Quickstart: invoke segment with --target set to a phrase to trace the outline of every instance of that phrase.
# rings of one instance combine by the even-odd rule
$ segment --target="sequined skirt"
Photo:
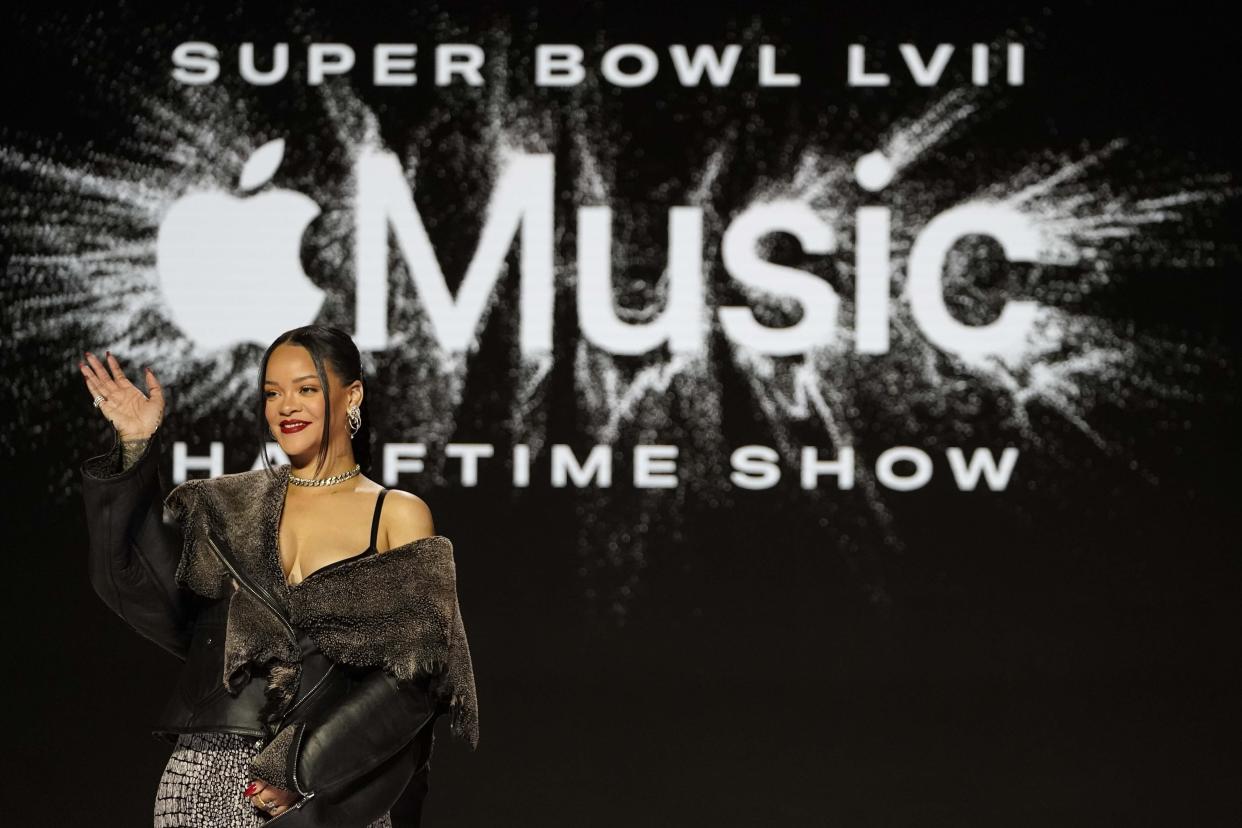
[[[254,807],[242,794],[248,779],[246,770],[249,759],[259,751],[254,739],[230,733],[197,733],[180,735],[160,780],[154,808],[154,828],[257,828],[271,819]],[[393,828],[389,814],[371,823],[368,828]]]

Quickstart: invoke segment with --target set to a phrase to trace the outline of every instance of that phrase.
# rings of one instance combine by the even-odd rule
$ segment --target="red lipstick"
[[[300,431],[310,424],[306,421],[296,420],[281,420],[280,427],[283,434],[291,434]]]

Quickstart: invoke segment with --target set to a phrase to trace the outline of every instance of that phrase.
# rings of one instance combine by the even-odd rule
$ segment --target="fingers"
[[[89,351],[85,353],[86,359],[86,363],[101,391],[96,393],[102,393],[107,396],[111,393],[115,393],[119,387],[109,371],[97,357]]]
[[[253,806],[273,816],[277,815],[288,809],[296,797],[291,792],[270,785],[261,780],[256,779],[251,782],[247,788],[245,794]]]
[[[255,808],[265,812],[273,816],[281,810],[281,806],[274,803],[270,795],[256,794],[250,798],[251,805]]]
[[[84,378],[87,387],[93,398],[102,396],[106,399],[101,400],[98,407],[104,415],[106,419],[110,419],[101,407],[109,404],[111,401],[108,397],[108,391],[103,386],[89,366],[81,362],[79,366]]]
[[[254,807],[265,810],[263,803],[272,801],[270,796],[264,796],[264,793],[267,788],[267,784],[261,780],[256,779],[250,781],[243,794],[250,802]]]
[[[115,393],[116,389],[136,388],[124,371],[117,358],[108,351],[105,355],[106,364],[91,352],[84,353],[85,361],[80,363],[89,388],[91,388],[93,395],[102,393],[107,397],[109,392]],[[147,397],[154,397],[163,402],[163,387],[149,366],[144,366],[143,370],[148,389]],[[94,386],[90,383],[94,379]]]
[[[132,383],[127,376],[116,357],[107,351],[105,355],[106,364],[88,350],[85,354],[86,361],[97,379],[106,388],[114,385],[119,388],[133,387]]]
[[[150,366],[144,368],[149,398],[157,400],[163,405],[163,389]]]
[[[107,364],[117,385],[122,387],[131,386],[131,382],[125,374],[117,358],[108,351],[106,355]]]
[[[93,396],[97,396],[102,393],[100,384],[96,379],[92,370],[85,362],[79,362],[79,368],[84,378],[86,386]]]
[[[165,407],[163,388],[148,365],[143,367],[149,392],[145,393],[127,377],[118,359],[108,351],[105,355],[106,363],[101,361],[95,354],[87,351],[83,362],[78,363],[89,392],[94,397],[104,397],[96,406],[113,426],[130,434],[149,434],[159,426]]]

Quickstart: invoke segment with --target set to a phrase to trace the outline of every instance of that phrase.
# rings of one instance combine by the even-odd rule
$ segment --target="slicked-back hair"
[[[325,369],[325,363],[330,364],[343,385],[347,386],[355,380],[361,380],[365,388],[360,352],[351,337],[339,328],[323,325],[307,325],[281,333],[268,347],[259,365],[258,423],[260,431],[260,452],[265,467],[270,474],[275,474],[265,446],[271,438],[266,418],[266,398],[265,393],[266,371],[271,353],[280,345],[291,344],[304,347],[310,354],[324,392],[324,425],[315,470],[312,476],[317,477],[327,460],[332,416],[329,379]],[[368,474],[371,463],[371,430],[368,405],[360,407],[361,426],[351,440],[354,456],[363,474]]]

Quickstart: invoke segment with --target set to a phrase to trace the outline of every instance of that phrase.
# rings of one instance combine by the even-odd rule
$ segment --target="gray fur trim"
[[[452,542],[446,537],[434,534],[381,554],[354,559],[308,579],[290,590],[289,601],[292,623],[308,633],[331,660],[361,667],[381,666],[401,684],[412,685],[426,679],[434,701],[450,707],[453,733],[476,748],[478,737],[477,707],[471,657],[458,603]]]
[[[225,642],[224,683],[235,696],[256,671],[266,674],[268,683],[262,721],[273,728],[296,696],[301,676],[301,648],[282,623],[246,590],[235,590],[230,575],[204,541],[208,530],[226,542],[240,567],[278,603],[296,629],[308,634],[329,659],[358,667],[381,666],[403,685],[425,681],[436,702],[449,706],[453,733],[476,748],[478,739],[478,711],[470,652],[458,603],[452,541],[440,534],[422,538],[379,554],[356,558],[314,575],[291,587],[285,582],[279,556],[277,536],[290,467],[283,464],[271,475],[265,469],[185,482],[171,492],[164,503],[183,529],[185,541],[176,577],[182,586],[211,599],[231,594]]]
[[[250,779],[261,779],[270,784],[288,791],[294,791],[294,785],[288,774],[290,754],[294,747],[295,739],[299,730],[305,727],[304,723],[298,723],[279,731],[263,749],[249,760],[246,768]]]

